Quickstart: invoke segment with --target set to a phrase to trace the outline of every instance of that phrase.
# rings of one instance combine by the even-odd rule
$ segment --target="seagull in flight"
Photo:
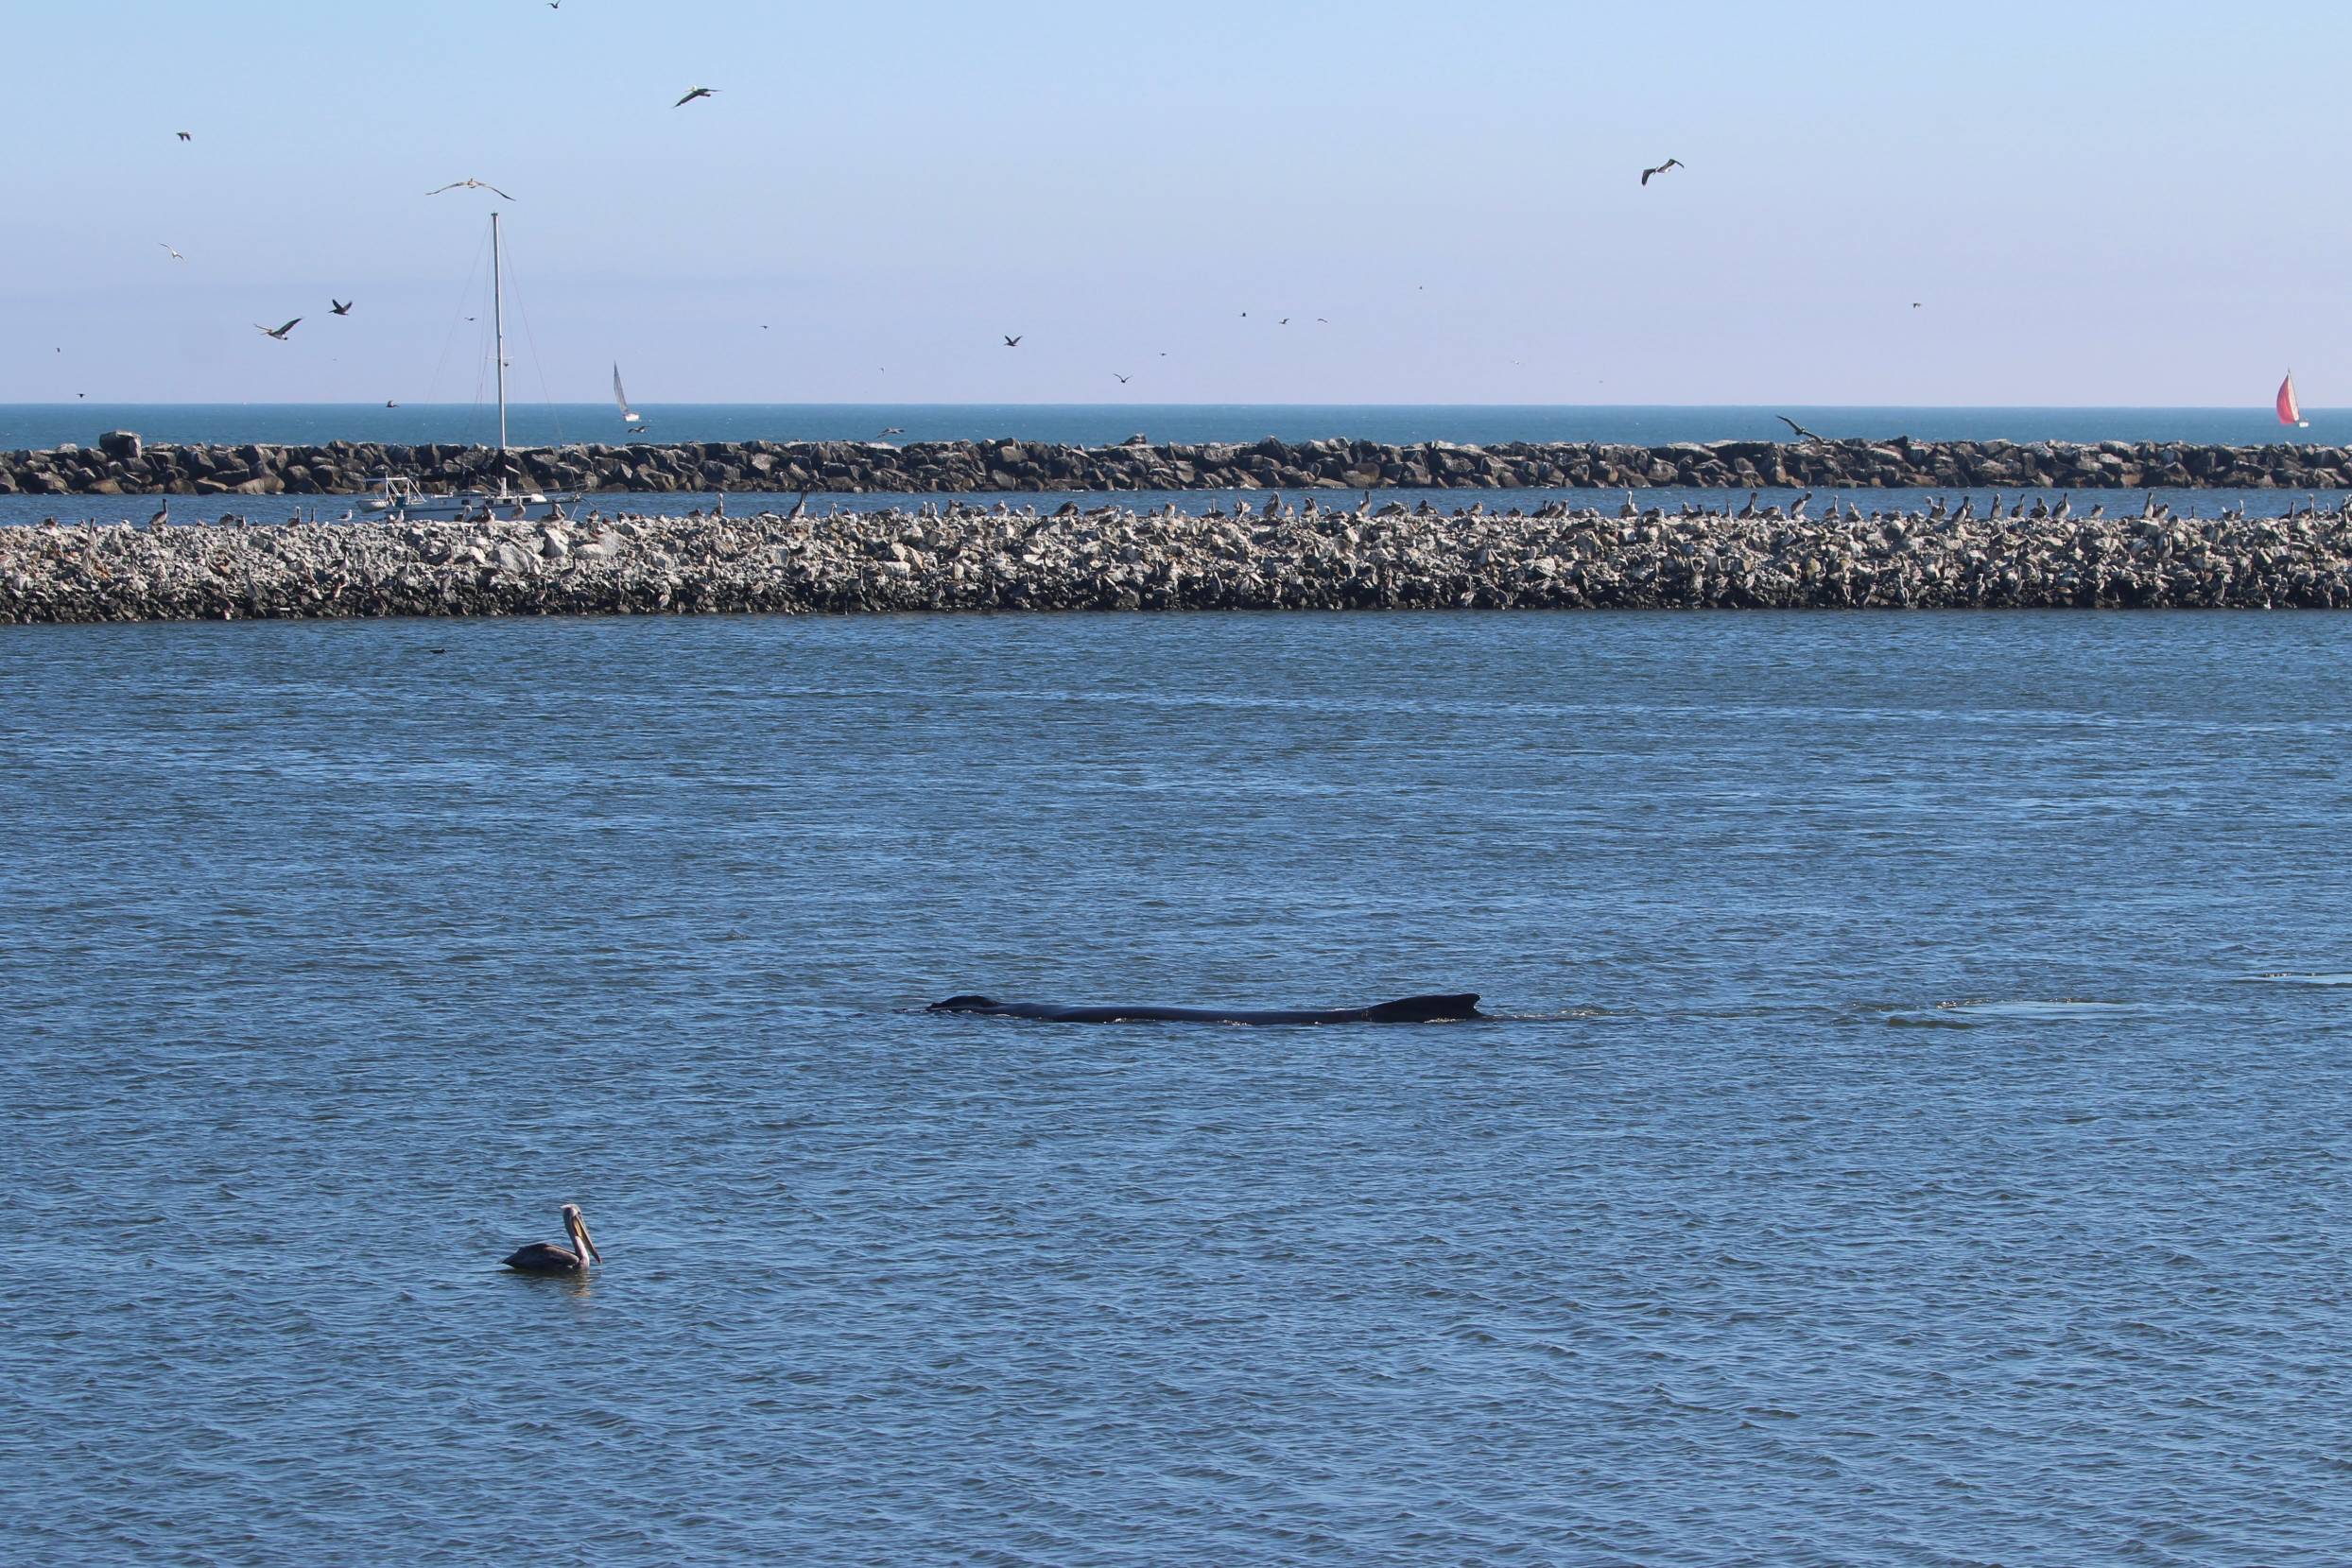
[[[1652,176],[1676,168],[1685,167],[1678,160],[1670,157],[1659,165],[1643,169],[1640,178],[1640,183],[1645,187]]]
[[[294,318],[276,329],[272,329],[256,323],[255,328],[266,336],[283,342],[287,340],[287,336],[302,318]]]
[[[331,314],[337,316],[348,316],[355,302],[337,302],[330,296]]]
[[[673,107],[681,107],[699,98],[706,98],[714,95],[717,90],[697,86],[690,89]]]
[[[1825,441],[1825,438],[1800,425],[1795,422],[1785,417],[1775,415],[1776,419],[1788,425],[1796,436],[1806,440]]]
[[[448,190],[463,188],[472,189],[487,189],[505,199],[511,200],[517,199],[487,181],[470,178],[449,183],[424,194],[431,195],[441,194]]]
[[[167,242],[158,242],[169,254],[171,260],[184,262],[185,257]]]
[[[1115,378],[1120,384],[1125,385],[1131,381],[1132,376],[1128,374],[1121,374],[1116,372],[1113,372]]]
[[[879,434],[883,437],[905,433],[904,427],[891,426],[883,429]]]
[[[1004,336],[1004,345],[1010,348],[1017,347],[1025,335]]]

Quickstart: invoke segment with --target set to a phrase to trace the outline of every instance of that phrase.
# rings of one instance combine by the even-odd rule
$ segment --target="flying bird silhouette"
[[[184,130],[176,131],[177,139],[184,143],[192,140],[192,134]]]
[[[338,302],[330,297],[331,308],[331,314],[337,316],[348,316],[355,302]]]
[[[1004,345],[1010,348],[1018,346],[1024,335],[1004,336]]]
[[[167,242],[158,242],[169,254],[171,260],[178,261],[184,261],[185,257]]]
[[[1640,183],[1645,187],[1652,177],[1669,170],[1685,166],[1676,159],[1670,157],[1659,165],[1643,169],[1640,178]]]
[[[1132,379],[1131,375],[1113,372],[1116,380],[1123,385],[1129,383]]]
[[[1825,440],[1826,439],[1800,425],[1795,422],[1784,416],[1774,416],[1782,422],[1788,425],[1794,434],[1802,439],[1809,440]]]
[[[450,190],[462,188],[471,189],[487,189],[505,199],[511,200],[517,199],[487,181],[470,178],[451,182],[424,194],[435,195]]]
[[[256,323],[255,328],[266,336],[283,342],[287,340],[287,336],[293,328],[303,319],[297,318],[289,320],[280,327],[273,329]]]
[[[699,98],[705,98],[714,95],[717,90],[697,86],[692,88],[673,105],[673,108],[683,106]]]

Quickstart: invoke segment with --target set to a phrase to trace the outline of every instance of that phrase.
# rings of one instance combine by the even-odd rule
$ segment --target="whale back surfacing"
[[[1081,1006],[1023,1002],[1002,1002],[978,994],[958,995],[931,1005],[926,1010],[1074,1023],[1108,1023],[1157,1021],[1276,1025],[1310,1025],[1354,1023],[1421,1023],[1481,1018],[1477,1007],[1479,993],[1445,993],[1408,997],[1361,1008],[1320,1009],[1229,1009],[1143,1005]]]

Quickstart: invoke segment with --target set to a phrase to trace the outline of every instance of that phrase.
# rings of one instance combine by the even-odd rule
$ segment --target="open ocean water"
[[[893,442],[1001,438],[1072,444],[1106,445],[1141,432],[1161,442],[1254,441],[1271,436],[1289,440],[1340,437],[1387,442],[1602,441],[1653,445],[1686,440],[1788,439],[1780,413],[1831,438],[2049,440],[2155,439],[2243,444],[2352,444],[2352,410],[2308,410],[2309,429],[2282,428],[2268,405],[2226,408],[1474,405],[641,405],[647,427],[657,440],[868,440],[898,426]],[[403,443],[492,443],[497,435],[494,405],[0,405],[0,451],[95,444],[102,431],[127,427],[159,442],[305,444],[345,439]],[[622,441],[629,431],[611,404],[513,405],[509,434],[515,444]]]
[[[520,1549],[611,1563],[2340,1563],[2352,1538],[2351,915],[2352,694],[2342,622],[2328,616],[1884,613],[655,619],[25,628],[0,633],[0,1555],[29,1563],[476,1562]],[[1065,1026],[923,1014],[942,995],[1333,1004],[1453,988],[1481,991],[1497,1022],[1437,1026]],[[577,1284],[498,1271],[579,1200],[608,1262]]]

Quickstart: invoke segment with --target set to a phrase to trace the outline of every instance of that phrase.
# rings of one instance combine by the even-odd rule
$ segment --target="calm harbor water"
[[[927,501],[945,507],[1009,507],[1048,516],[1064,504],[1150,510],[1170,505],[1186,513],[1231,512],[1239,502],[1259,509],[1269,501],[1268,491],[1183,491],[980,492],[938,495],[818,493],[807,501],[812,516],[913,508]],[[2038,497],[2054,506],[2070,493],[2076,515],[2087,519],[2097,507],[2116,517],[2139,514],[2144,492],[1883,488],[1811,491],[1777,487],[1759,491],[1763,504],[1789,508],[1810,492],[1809,515],[1818,521],[1834,499],[1863,511],[1923,512],[1939,498],[1956,510],[1963,497],[1973,497],[1981,515],[1997,500],[2007,508]],[[574,519],[629,514],[677,517],[723,508],[731,517],[790,512],[800,499],[798,492],[594,491],[568,506]],[[169,498],[169,522],[178,526],[367,519],[353,496],[201,497],[182,495]],[[1562,499],[1615,516],[1625,501],[1620,490],[1394,490],[1377,491],[1376,504],[1428,505],[1444,513],[1479,505],[1496,514],[1514,508],[1526,513]],[[80,523],[146,525],[162,504],[161,497],[0,495],[0,527]],[[2331,512],[2345,504],[2346,492],[2201,488],[2153,492],[2178,516],[2211,518],[2241,507],[2249,516],[2272,516],[2313,505]],[[1687,504],[1717,513],[1740,509],[1747,491],[1661,486],[1632,492],[1636,507],[1675,512]],[[1345,509],[1357,506],[1359,492],[1290,491],[1280,495],[1296,509],[1311,498],[1323,507]]]
[[[2327,616],[1969,614],[756,618],[40,628],[0,633],[0,1113],[1,1520],[25,1562],[461,1562],[551,1542],[598,1561],[2320,1563],[2352,1541],[2352,1276],[2346,1263],[2352,695],[2341,623]],[[1434,1027],[1057,1026],[923,1014],[943,994],[1317,1004],[1478,989],[1499,1022]],[[522,1280],[493,1265],[579,1200],[609,1262],[584,1284]]]
[[[2352,409],[2309,411],[2309,429],[2281,428],[2269,407],[2178,408],[1173,405],[1137,403],[1081,405],[642,405],[647,427],[658,440],[873,439],[895,426],[894,441],[999,438],[1104,445],[1141,432],[1159,441],[1194,442],[1340,437],[1388,442],[1598,441],[1657,444],[1684,440],[1785,439],[1782,413],[1829,437],[2040,440],[2164,439],[2236,443],[2352,444]],[[497,433],[494,407],[487,405],[0,405],[0,451],[91,444],[107,429],[130,428],[154,441],[301,444],[335,440],[491,443]],[[510,412],[510,436],[518,444],[620,441],[629,432],[610,404],[517,405]]]

